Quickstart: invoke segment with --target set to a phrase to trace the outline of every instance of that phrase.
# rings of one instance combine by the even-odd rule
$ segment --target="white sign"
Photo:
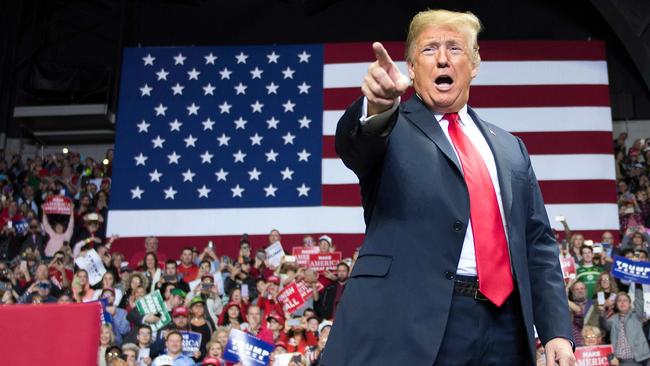
[[[79,255],[75,260],[75,264],[80,268],[85,270],[88,274],[88,279],[91,286],[95,285],[101,281],[103,276],[106,272],[104,265],[100,257],[97,252],[93,249],[86,251],[85,255]]]
[[[285,253],[283,249],[282,245],[278,240],[265,249],[266,254],[268,262],[272,267],[276,267],[280,266],[283,257],[284,257]]]

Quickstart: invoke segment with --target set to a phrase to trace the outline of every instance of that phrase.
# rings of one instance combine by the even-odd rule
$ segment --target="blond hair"
[[[468,44],[472,50],[469,55],[475,65],[480,64],[480,58],[478,42],[478,33],[483,29],[480,20],[472,13],[468,11],[464,13],[445,10],[426,10],[418,13],[413,17],[410,24],[406,42],[406,58],[407,62],[411,62],[415,51],[416,43],[418,37],[428,26],[448,26],[457,31],[464,34],[468,37]]]

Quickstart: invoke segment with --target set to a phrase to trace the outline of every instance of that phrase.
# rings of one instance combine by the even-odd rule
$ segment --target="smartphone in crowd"
[[[604,305],[605,303],[605,295],[603,291],[599,291],[597,294],[597,299],[598,305]]]
[[[241,296],[245,298],[248,298],[249,296],[249,288],[247,284],[242,284],[241,287]]]
[[[203,283],[201,284],[201,288],[203,291],[207,291],[211,290],[211,289],[213,285],[209,283]]]
[[[176,280],[176,276],[172,275],[163,275],[163,280],[166,282],[175,282]]]
[[[291,327],[296,327],[301,325],[301,320],[297,318],[293,318],[293,319],[288,320],[288,326]]]

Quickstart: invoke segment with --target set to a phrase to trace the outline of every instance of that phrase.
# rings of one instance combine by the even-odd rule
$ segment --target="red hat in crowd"
[[[267,319],[267,322],[269,319],[273,319],[275,320],[282,325],[284,324],[284,319],[281,315],[274,311],[273,311],[271,312],[270,312],[266,319]]]
[[[267,278],[267,282],[276,284],[277,285],[281,284],[280,283],[280,278],[274,275],[272,275]]]
[[[287,349],[287,344],[283,341],[280,340],[275,343],[275,347],[277,348],[278,347],[282,347],[286,349]]]
[[[179,306],[179,307],[174,308],[172,314],[173,317],[179,316],[183,316],[188,317],[189,313],[187,308],[183,306]]]
[[[217,366],[221,365],[221,361],[219,358],[208,356],[210,357],[206,357],[201,364],[201,365],[206,366]]]

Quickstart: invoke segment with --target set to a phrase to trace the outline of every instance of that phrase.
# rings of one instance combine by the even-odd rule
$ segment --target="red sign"
[[[336,270],[337,265],[341,262],[341,252],[335,252],[327,254],[309,254],[309,260],[308,267],[320,272],[332,270]]]
[[[301,281],[297,283],[298,289],[301,295],[305,301],[311,297],[313,293],[313,288],[306,283],[307,282]],[[317,291],[320,292],[323,288],[324,286],[319,282],[317,282]]]
[[[316,254],[320,252],[319,247],[316,246],[312,247],[292,247],[292,255],[297,258],[297,264],[302,267],[307,267],[309,260],[309,254]]]
[[[569,283],[571,280],[576,278],[576,266],[575,261],[573,257],[569,257],[567,258],[560,258],[560,261],[564,279],[565,283]]]
[[[576,362],[576,366],[586,366],[609,365],[608,356],[613,353],[613,349],[611,345],[601,345],[597,346],[591,346],[577,347],[575,351]]]
[[[284,311],[291,313],[295,312],[298,309],[305,303],[305,300],[301,294],[297,284],[293,281],[291,284],[285,287],[278,293],[277,297],[278,301],[282,304]]]
[[[55,214],[70,215],[72,207],[72,201],[68,198],[61,196],[50,196],[47,200],[43,205],[43,209],[44,213],[49,214]]]

